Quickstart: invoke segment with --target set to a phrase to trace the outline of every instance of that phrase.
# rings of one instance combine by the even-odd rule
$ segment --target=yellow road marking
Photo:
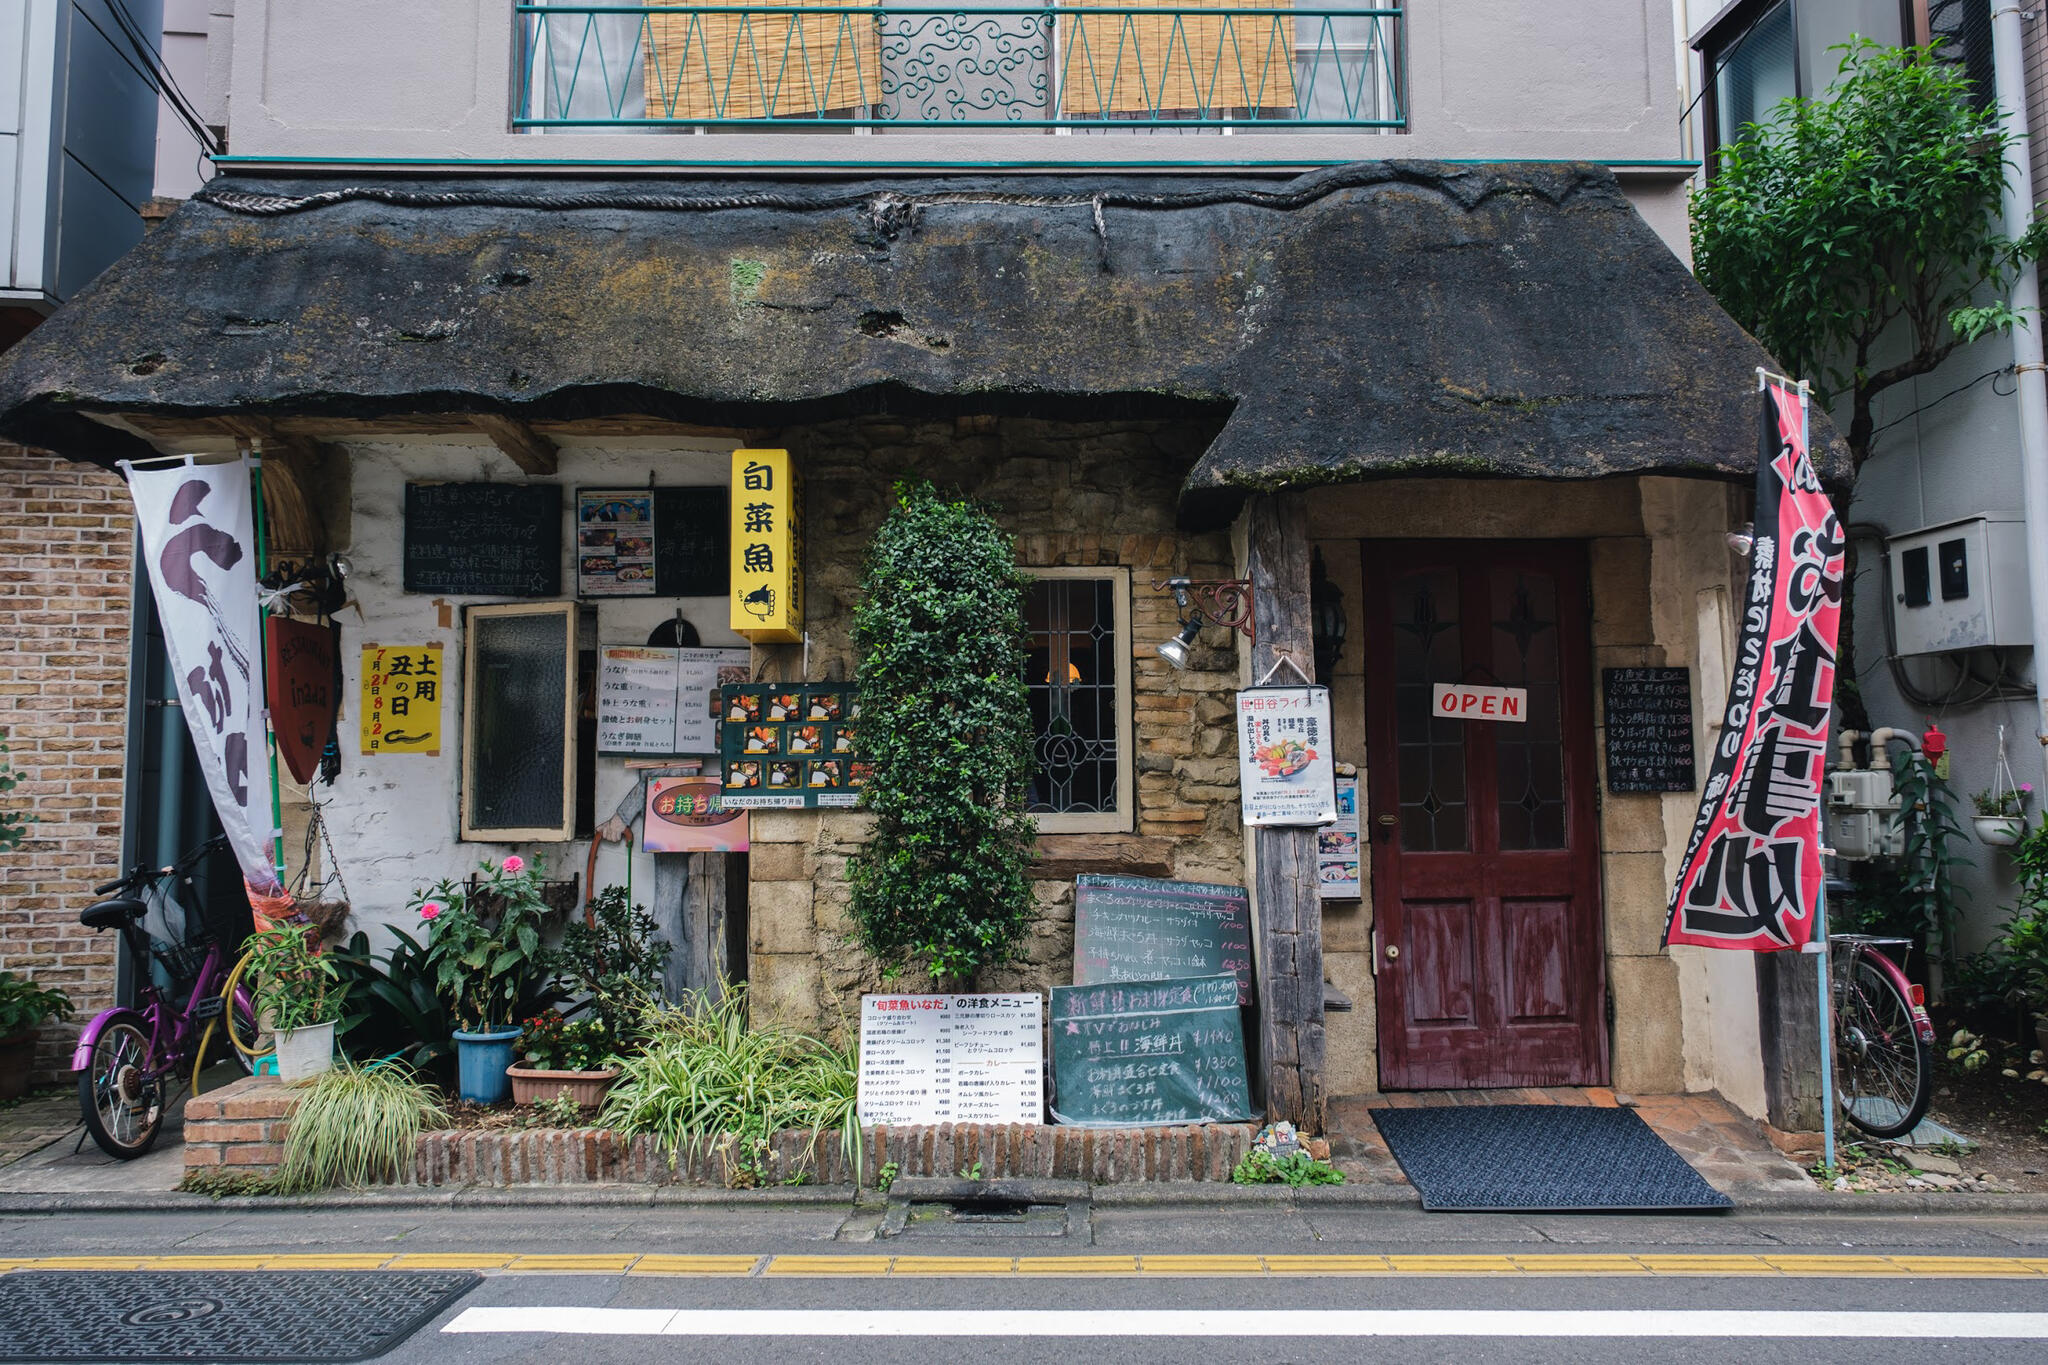
[[[828,1255],[551,1254],[426,1252],[396,1254],[334,1252],[57,1256],[0,1258],[0,1275],[31,1270],[236,1270],[461,1269],[518,1274],[573,1272],[648,1275],[817,1277],[1340,1276],[1528,1277],[1533,1276],[1755,1276],[1853,1278],[2048,1278],[2048,1257],[1711,1253],[1448,1255],[1406,1254],[1223,1254],[975,1256],[864,1254]]]

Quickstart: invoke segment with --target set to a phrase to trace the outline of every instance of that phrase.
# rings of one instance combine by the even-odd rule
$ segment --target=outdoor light
[[[1739,528],[1726,534],[1726,541],[1730,549],[1736,554],[1746,558],[1752,554],[1755,539],[1753,523],[1746,522]]]
[[[1198,612],[1183,621],[1182,628],[1177,636],[1157,646],[1158,653],[1177,669],[1184,669],[1188,661],[1188,651],[1195,641],[1204,622]]]

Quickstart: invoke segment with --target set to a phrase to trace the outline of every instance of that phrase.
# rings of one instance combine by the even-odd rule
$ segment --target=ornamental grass
[[[405,1065],[389,1062],[364,1068],[344,1062],[306,1084],[286,1134],[281,1165],[272,1187],[277,1193],[298,1193],[339,1185],[352,1188],[403,1180],[413,1168],[417,1138],[427,1128],[445,1127],[450,1119],[433,1090]]]

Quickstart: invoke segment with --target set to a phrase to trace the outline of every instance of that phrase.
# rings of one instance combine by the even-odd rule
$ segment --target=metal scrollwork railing
[[[1399,7],[1370,3],[1342,8],[1304,8],[1279,0],[1020,6],[966,4],[952,7],[789,0],[777,5],[658,3],[637,5],[517,4],[519,60],[512,124],[526,131],[614,129],[702,131],[728,127],[884,132],[893,128],[1019,128],[1070,133],[1152,129],[1241,131],[1316,128],[1399,130],[1404,126]]]

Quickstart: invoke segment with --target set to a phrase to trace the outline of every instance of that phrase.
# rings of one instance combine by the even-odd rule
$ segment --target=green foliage
[[[2015,243],[1995,227],[2012,144],[1994,109],[1974,108],[1961,66],[1936,60],[1934,48],[1889,48],[1860,39],[1845,46],[1837,80],[1820,97],[1787,99],[1770,116],[1718,150],[1715,176],[1692,196],[1692,252],[1699,281],[1794,374],[1813,378],[1825,404],[1849,403],[1848,443],[1859,468],[1874,438],[1873,399],[1889,387],[1933,370],[1962,344],[2024,323],[2002,299],[1980,302],[1981,291],[2000,295],[2024,258],[2037,254],[2037,232]],[[1879,366],[1879,337],[1901,328],[1883,350],[1905,354]]]
[[[674,1154],[733,1139],[727,1183],[743,1186],[760,1183],[769,1137],[784,1129],[811,1130],[814,1142],[835,1131],[858,1182],[863,1150],[856,1112],[857,1060],[854,1048],[840,1049],[782,1026],[748,1027],[745,987],[728,987],[721,1002],[693,1001],[680,1006],[651,1008],[642,1026],[647,1042],[644,1052],[621,1060],[622,1075],[606,1097],[599,1123],[622,1134],[655,1134]]]
[[[599,1071],[609,1066],[619,1045],[619,1038],[603,1015],[571,1020],[555,1010],[546,1010],[524,1022],[519,1048],[526,1065],[545,1070]]]
[[[673,945],[658,937],[658,925],[643,907],[631,904],[625,887],[609,886],[592,901],[590,923],[575,918],[567,925],[553,960],[555,969],[569,986],[581,992],[612,1038],[630,1038],[647,1002],[661,997],[665,970]]]
[[[259,1015],[267,1016],[271,1028],[286,1031],[340,1021],[344,1003],[344,993],[336,963],[319,950],[319,930],[310,924],[279,924],[249,940],[249,967],[257,976],[255,996]]]
[[[39,987],[34,981],[0,970],[0,1041],[11,1040],[35,1030],[49,1019],[70,1020],[74,1007],[66,993],[60,989]]]
[[[8,851],[18,846],[25,836],[27,828],[35,816],[8,804],[0,804],[0,852]],[[9,751],[4,739],[0,737],[0,802],[4,802],[7,796],[20,782],[7,757]]]
[[[360,1061],[399,1054],[418,1069],[442,1068],[452,1061],[454,1021],[448,1006],[437,991],[426,945],[400,929],[391,929],[396,945],[381,963],[371,952],[367,935],[358,930],[344,946],[329,952],[353,1011],[336,1028],[344,1051]]]
[[[940,980],[967,982],[984,968],[1015,958],[1034,902],[1026,871],[1036,829],[1026,813],[1034,740],[1025,682],[1024,582],[1016,567],[1013,542],[980,507],[920,485],[898,487],[896,506],[872,544],[852,628],[860,662],[862,745],[874,767],[861,804],[877,817],[873,838],[851,862],[852,912],[862,946],[891,970],[919,964]]]
[[[1954,958],[1954,927],[1961,903],[1968,894],[1953,881],[1953,868],[1971,861],[1953,850],[1967,839],[1955,813],[1955,792],[1918,750],[1902,750],[1893,757],[1893,777],[1899,808],[1893,820],[1904,832],[1904,849],[1898,873],[1902,906],[1908,911],[1929,953],[1945,962]]]
[[[542,946],[541,929],[548,907],[543,898],[540,874],[515,855],[496,866],[481,864],[482,879],[473,887],[444,880],[429,891],[415,896],[412,906],[429,929],[428,963],[437,992],[450,1006],[458,1029],[479,1032],[530,1014],[556,997],[552,987],[552,954]]]
[[[894,1161],[884,1162],[878,1172],[876,1186],[879,1191],[886,1193],[891,1187],[901,1171],[901,1163]]]
[[[1283,1184],[1292,1187],[1343,1184],[1345,1176],[1327,1162],[1321,1161],[1302,1150],[1277,1158],[1264,1150],[1254,1148],[1233,1169],[1231,1177],[1233,1183],[1244,1185]]]
[[[583,1123],[583,1110],[573,1095],[565,1088],[559,1090],[551,1097],[540,1100],[533,1107],[539,1127],[565,1129],[582,1127]]]
[[[296,1193],[340,1185],[352,1188],[401,1179],[412,1169],[417,1137],[424,1128],[444,1126],[449,1119],[434,1093],[404,1066],[389,1064],[361,1068],[345,1063],[307,1083],[287,1130],[282,1163],[272,1186],[277,1193]]]

